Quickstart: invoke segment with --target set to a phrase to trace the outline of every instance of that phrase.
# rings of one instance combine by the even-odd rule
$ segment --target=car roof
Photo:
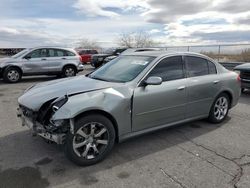
[[[207,58],[211,59],[210,58],[202,54],[193,52],[181,52],[165,51],[143,51],[141,52],[133,52],[125,54],[126,56],[131,55],[135,55],[148,56],[161,57],[165,56],[178,55],[186,55],[197,56]]]
[[[28,48],[31,50],[45,48],[57,49],[68,50],[72,50],[70,51],[74,50],[73,51],[75,50],[72,48],[67,47],[53,46],[37,46],[39,47]]]

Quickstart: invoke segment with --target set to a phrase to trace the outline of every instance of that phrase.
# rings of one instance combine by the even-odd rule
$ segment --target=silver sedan
[[[64,145],[67,157],[78,165],[92,165],[104,159],[111,150],[115,142],[120,142],[132,137],[178,124],[206,118],[213,123],[221,123],[227,116],[230,108],[237,104],[240,94],[240,80],[237,74],[226,69],[211,59],[200,54],[189,53],[139,52],[120,56],[88,75],[52,81],[35,85],[27,90],[18,100],[19,106],[18,116],[22,119],[22,124],[30,127],[34,133],[55,143]]]

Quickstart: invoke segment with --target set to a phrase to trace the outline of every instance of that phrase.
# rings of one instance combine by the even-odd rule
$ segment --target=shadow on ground
[[[204,121],[200,122],[199,121],[191,123],[173,127],[135,138],[123,143],[117,144],[109,156],[102,162],[93,166],[85,167],[78,167],[67,160],[64,156],[62,147],[57,146],[54,144],[48,144],[38,137],[31,137],[30,131],[23,131],[0,138],[0,146],[1,150],[0,163],[0,167],[2,166],[2,170],[0,169],[0,187],[16,187],[13,185],[19,185],[28,188],[34,185],[26,183],[32,180],[23,177],[32,177],[39,187],[43,188],[49,186],[49,182],[47,178],[55,178],[60,177],[60,184],[69,182],[79,177],[83,185],[90,185],[98,182],[98,180],[95,176],[95,173],[107,170],[112,168],[141,158],[156,152],[161,151],[179,144],[188,141],[185,135],[188,135],[189,139],[193,139],[202,135],[208,133],[217,129],[228,121],[230,121],[230,117],[222,124],[218,125],[210,124]],[[117,174],[117,177],[123,178],[127,174]],[[45,171],[46,173],[41,176],[41,172]]]

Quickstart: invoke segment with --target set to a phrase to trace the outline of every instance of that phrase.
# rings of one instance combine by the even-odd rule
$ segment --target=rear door
[[[60,72],[62,70],[63,66],[73,61],[76,61],[76,58],[74,53],[66,50],[60,49],[48,49],[48,51],[49,57],[47,62],[46,65],[47,72]]]
[[[161,77],[163,81],[161,85],[155,85],[141,86],[136,88],[134,92],[133,105],[133,125],[132,130],[137,131],[178,121],[185,119],[185,113],[187,100],[186,91],[186,79],[184,73],[182,56],[175,56],[171,57],[168,57],[160,61],[152,70],[145,79],[151,76],[156,76]]]
[[[217,74],[216,67],[213,62],[211,62],[205,58],[193,56],[185,56],[185,65],[187,73],[188,78],[187,79],[187,94],[188,98],[187,111],[187,118],[189,118],[201,116],[208,115],[211,105],[212,104],[216,94],[221,86],[221,83],[219,78]]]

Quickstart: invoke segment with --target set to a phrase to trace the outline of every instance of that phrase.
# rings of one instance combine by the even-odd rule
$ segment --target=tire
[[[112,123],[109,119],[104,116],[96,114],[92,114],[83,117],[76,121],[74,134],[68,133],[66,137],[65,148],[65,154],[68,158],[70,160],[74,163],[81,166],[87,166],[95,164],[101,161],[109,154],[113,147],[115,142],[115,132],[114,127]]]
[[[241,88],[241,93],[244,93],[245,89],[246,88]]]
[[[16,83],[20,81],[22,77],[22,73],[21,72],[18,68],[14,67],[8,67],[10,68],[6,68],[3,73],[3,79],[5,82],[12,83]]]
[[[213,103],[211,108],[210,111],[208,119],[211,123],[220,123],[224,121],[228,114],[230,105],[230,101],[229,97],[226,93],[222,93],[217,97]]]
[[[63,69],[63,77],[71,77],[75,76],[77,72],[75,67],[73,66],[72,66],[68,65],[70,66],[65,66]]]

